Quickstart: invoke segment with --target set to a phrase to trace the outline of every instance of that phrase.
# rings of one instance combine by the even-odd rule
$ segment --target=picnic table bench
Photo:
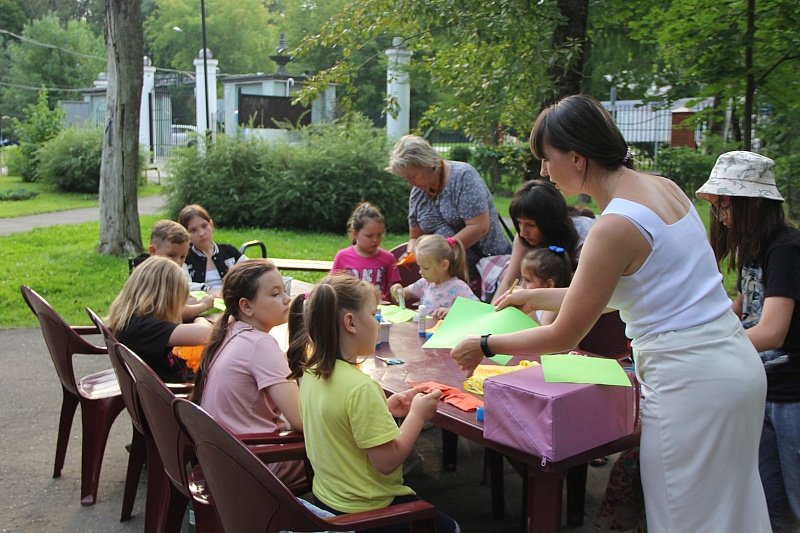
[[[297,259],[290,259],[269,257],[278,269],[282,271],[286,270],[320,272],[330,272],[334,261]]]

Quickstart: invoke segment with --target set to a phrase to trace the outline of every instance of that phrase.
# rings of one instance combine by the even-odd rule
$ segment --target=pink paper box
[[[536,366],[489,378],[484,382],[484,396],[485,410],[484,435],[486,439],[516,448],[540,457],[545,461],[556,462],[617,439],[634,432],[636,391],[634,387],[561,383],[548,383],[544,381],[542,366]]]

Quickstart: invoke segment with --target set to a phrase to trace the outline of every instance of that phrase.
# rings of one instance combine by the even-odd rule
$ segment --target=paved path
[[[93,207],[40,214],[11,218],[0,218],[0,236],[29,231],[34,228],[58,225],[90,222],[99,220],[99,207]],[[162,212],[164,205],[164,200],[162,196],[156,195],[139,198],[138,203],[138,210],[140,215],[148,215]]]

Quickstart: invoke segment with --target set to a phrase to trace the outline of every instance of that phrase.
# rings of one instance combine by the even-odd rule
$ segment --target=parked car
[[[16,145],[20,144],[19,143],[18,141],[6,138],[0,138],[0,147]]]
[[[196,144],[197,130],[196,126],[188,125],[175,124],[171,126],[171,146],[192,146]]]

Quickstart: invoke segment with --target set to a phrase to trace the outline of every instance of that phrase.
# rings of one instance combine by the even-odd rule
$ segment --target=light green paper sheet
[[[541,361],[545,382],[554,382],[610,385],[630,387],[632,386],[628,376],[616,360],[597,357],[588,357],[577,355],[541,355]]]
[[[396,305],[379,305],[378,308],[384,320],[394,323],[399,323],[406,322],[413,319],[418,313],[408,308],[401,308]]]
[[[513,357],[514,356],[497,354],[492,357],[491,360],[501,366],[507,366],[512,359]]]
[[[519,331],[537,326],[536,322],[530,317],[515,307],[508,307],[496,312],[493,305],[460,297],[458,297],[435,334],[424,344],[422,348],[453,348],[467,335],[499,334]]]
[[[218,311],[224,313],[226,307],[222,298],[214,298],[213,307],[200,314],[204,315],[213,314]],[[195,291],[190,291],[189,295],[196,300],[199,301],[209,295],[206,292],[201,290]]]

